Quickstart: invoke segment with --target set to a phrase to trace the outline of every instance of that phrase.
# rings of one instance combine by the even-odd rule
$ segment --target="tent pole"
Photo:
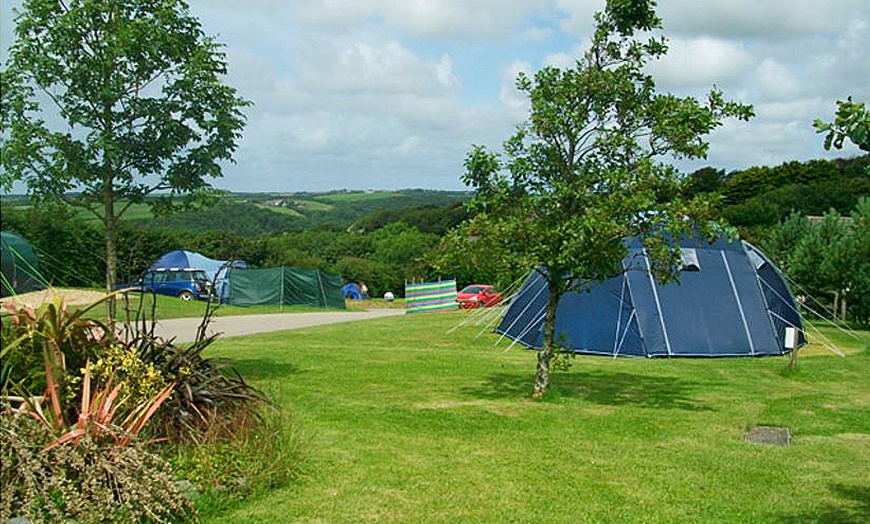
[[[321,294],[322,302],[322,304],[324,308],[328,307],[327,300],[326,301],[325,291],[323,287],[321,275],[321,271],[322,270],[316,269],[317,273],[318,282]]]
[[[642,251],[646,265],[650,284],[664,339],[668,356],[672,356],[673,354],[664,317],[658,293],[657,286],[651,267],[650,261],[645,248]]]

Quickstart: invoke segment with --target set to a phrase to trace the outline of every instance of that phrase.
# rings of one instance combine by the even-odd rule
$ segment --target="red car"
[[[457,295],[457,301],[461,308],[476,308],[481,306],[488,307],[496,305],[502,301],[503,297],[496,289],[489,285],[475,284],[463,288]]]

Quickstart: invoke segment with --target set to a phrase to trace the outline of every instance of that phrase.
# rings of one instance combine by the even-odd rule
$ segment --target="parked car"
[[[461,308],[465,308],[490,307],[499,304],[503,299],[502,295],[491,285],[475,284],[466,287],[457,293],[457,301]]]
[[[162,268],[146,270],[135,283],[118,284],[117,289],[129,289],[177,297],[187,301],[195,299],[206,300],[212,296],[212,286],[205,271],[199,269],[185,268]]]

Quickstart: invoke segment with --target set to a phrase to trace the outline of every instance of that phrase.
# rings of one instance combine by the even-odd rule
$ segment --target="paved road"
[[[276,331],[302,328],[328,324],[356,321],[400,315],[404,313],[404,309],[374,309],[362,312],[324,312],[268,314],[215,317],[209,326],[208,333],[222,333],[222,337],[229,337]],[[182,318],[158,321],[154,334],[166,338],[174,338],[180,342],[193,341],[202,318]]]

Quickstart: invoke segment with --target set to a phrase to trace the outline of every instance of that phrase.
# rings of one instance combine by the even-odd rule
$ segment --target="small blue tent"
[[[682,241],[683,267],[678,281],[661,284],[652,276],[649,261],[639,240],[627,240],[629,252],[623,262],[623,272],[602,282],[587,283],[561,297],[558,305],[556,323],[556,339],[577,353],[616,356],[659,357],[713,357],[782,355],[805,343],[800,316],[794,300],[781,274],[759,250],[747,242],[719,240],[712,244],[689,240]],[[548,297],[547,283],[540,273],[533,272],[511,303],[497,331],[531,348],[540,348],[543,341],[543,320]],[[790,342],[786,342],[787,335],[797,336]]]
[[[234,268],[244,269],[248,267],[246,262],[242,260],[214,260],[195,252],[180,250],[175,250],[165,254],[151,265],[150,269],[167,268],[185,268],[200,269],[206,272],[208,278],[214,285],[215,293],[219,298],[221,302],[226,302],[229,297],[230,288],[229,283],[229,269]]]
[[[361,299],[362,297],[359,285],[353,282],[349,282],[342,287],[342,294],[344,298],[351,299]]]

